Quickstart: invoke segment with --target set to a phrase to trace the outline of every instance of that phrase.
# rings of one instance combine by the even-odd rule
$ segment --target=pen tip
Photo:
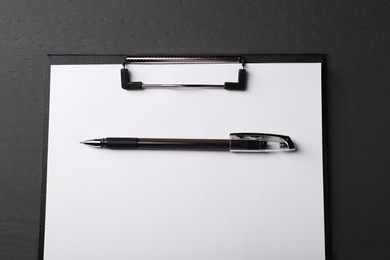
[[[93,139],[89,140],[82,141],[79,143],[93,146],[100,146],[101,144],[101,140],[97,139]]]

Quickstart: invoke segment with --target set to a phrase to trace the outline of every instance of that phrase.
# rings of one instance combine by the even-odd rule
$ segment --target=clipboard
[[[184,65],[186,72],[177,73],[182,64],[159,65],[132,65],[131,69],[123,65],[129,56],[121,55],[105,56],[49,55],[50,77],[47,90],[46,132],[42,194],[39,259],[194,259],[325,259],[327,250],[326,183],[326,151],[324,85],[324,73],[325,55],[236,55],[245,61],[245,76],[234,67],[226,64]],[[116,152],[89,149],[77,143],[82,139],[104,135],[134,135],[176,137],[208,137],[223,138],[235,131],[266,131],[289,135],[296,141],[297,151],[290,154],[259,154],[241,155],[209,152],[133,151]],[[238,91],[202,88],[178,89],[164,89],[125,90],[122,85],[131,82],[124,70],[137,82],[148,80],[159,74],[165,75],[166,83],[179,74],[180,79],[192,77],[196,84],[211,85],[213,80],[240,83],[244,77],[245,87]],[[164,65],[172,74],[159,73]],[[218,72],[219,79],[209,78]]]

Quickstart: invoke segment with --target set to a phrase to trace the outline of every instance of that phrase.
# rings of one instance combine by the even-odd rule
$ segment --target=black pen
[[[295,150],[295,146],[290,137],[282,135],[258,133],[230,133],[230,139],[183,139],[161,138],[110,137],[106,138],[87,140],[80,143],[96,147],[114,149],[145,150],[176,150],[199,151],[218,151],[241,152],[262,152],[285,151],[291,151]]]

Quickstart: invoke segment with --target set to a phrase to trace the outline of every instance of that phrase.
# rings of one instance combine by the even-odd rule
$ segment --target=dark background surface
[[[389,70],[390,50],[390,1],[378,1],[286,1],[273,0],[217,1],[141,1],[101,0],[67,1],[31,0],[19,1],[3,0],[0,4],[0,189],[0,259],[38,259],[38,245],[44,128],[45,90],[48,73],[47,68],[47,54],[164,54],[168,55],[195,54],[282,54],[327,53],[326,83],[329,179],[329,217],[330,259],[390,259],[390,159],[388,134],[390,125],[390,74]]]

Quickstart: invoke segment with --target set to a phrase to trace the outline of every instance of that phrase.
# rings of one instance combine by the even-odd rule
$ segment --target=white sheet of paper
[[[225,259],[301,259],[325,260],[324,225],[321,82],[321,63],[275,63],[271,64],[247,64],[248,78],[248,91],[239,92],[216,89],[151,89],[139,91],[125,91],[120,86],[120,65],[51,65],[48,152],[46,215],[44,251],[44,260],[169,259]],[[297,152],[250,154],[198,151],[119,151],[95,148],[80,144],[82,140],[107,137],[227,138],[230,132],[253,132],[276,133],[290,136],[298,148]],[[131,65],[132,79],[150,83],[222,83],[226,81],[237,81],[238,66],[230,64],[217,65]]]

